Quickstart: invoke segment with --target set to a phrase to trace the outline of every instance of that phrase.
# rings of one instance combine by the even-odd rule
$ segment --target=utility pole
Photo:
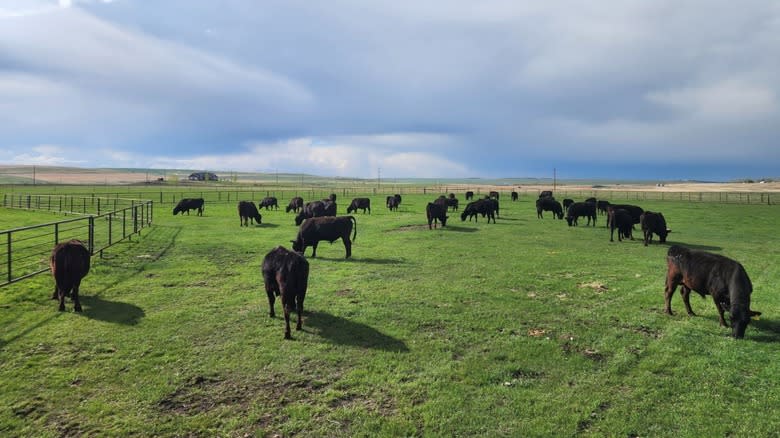
[[[33,166],[33,176],[32,181],[33,179],[33,185],[36,185],[36,166]]]
[[[377,170],[377,176],[378,174],[377,181],[377,188],[379,189],[381,185],[381,168],[378,167]]]
[[[553,183],[553,193],[555,193],[556,187],[556,177],[557,179],[556,172],[556,168],[554,168]]]

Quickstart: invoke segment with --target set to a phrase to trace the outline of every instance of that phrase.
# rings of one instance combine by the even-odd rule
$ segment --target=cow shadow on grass
[[[349,258],[341,257],[326,257],[318,256],[313,258],[308,255],[307,259],[319,260],[331,262],[348,262],[372,264],[387,265],[404,264],[407,262],[403,259],[380,258],[364,257],[354,257]]]
[[[81,296],[80,299],[84,307],[84,311],[80,314],[91,319],[126,325],[136,325],[145,316],[145,312],[139,307],[132,304],[105,300],[97,296]]]
[[[753,320],[748,327],[746,334],[746,339],[750,339],[759,342],[771,342],[773,343],[780,342],[780,321],[776,320],[762,319]],[[750,325],[761,331],[759,334],[751,336],[750,333]]]
[[[447,225],[446,227],[442,227],[442,230],[445,230],[455,232],[475,232],[479,230],[478,228],[470,227],[465,227],[454,225]]]
[[[281,225],[274,223],[262,223],[260,224],[255,224],[254,227],[257,228],[277,228]]]
[[[304,330],[307,326],[315,329],[317,334],[336,345],[345,345],[394,352],[409,352],[408,348],[404,342],[382,333],[376,329],[365,324],[354,322],[344,318],[323,312],[311,312],[307,317],[304,324]]]

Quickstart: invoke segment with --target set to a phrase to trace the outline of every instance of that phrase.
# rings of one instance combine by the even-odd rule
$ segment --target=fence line
[[[471,189],[479,198],[495,188],[487,189],[480,186],[469,188],[463,185],[441,184],[434,187],[383,185],[379,187],[330,187],[326,186],[301,188],[271,187],[261,189],[251,188],[217,188],[198,190],[186,190],[134,191],[103,193],[92,193],[78,196],[72,195],[49,195],[3,194],[3,207],[59,211],[75,214],[100,214],[106,210],[117,210],[138,201],[126,197],[136,195],[140,198],[153,200],[162,205],[174,205],[183,198],[203,198],[207,203],[227,204],[245,200],[257,202],[266,197],[273,196],[283,203],[296,196],[301,196],[307,201],[326,198],[333,192],[346,201],[353,197],[370,195],[381,196],[396,194],[430,194],[436,196],[449,193],[462,194]],[[772,192],[690,192],[610,190],[595,189],[555,190],[555,198],[571,198],[579,200],[591,197],[612,201],[673,201],[751,204],[777,204],[780,200],[780,193]],[[507,196],[515,190],[520,196],[536,198],[540,190],[536,187],[506,188],[497,188],[500,195]]]
[[[0,287],[17,282],[49,270],[49,258],[53,246],[60,242],[77,239],[85,243],[91,255],[100,254],[109,247],[131,237],[152,224],[153,216],[153,201],[134,201],[130,206],[111,211],[48,223],[23,227],[0,231]]]

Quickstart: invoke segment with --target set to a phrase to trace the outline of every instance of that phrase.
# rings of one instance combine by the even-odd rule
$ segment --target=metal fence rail
[[[296,188],[284,187],[268,187],[260,188],[242,187],[233,189],[222,187],[182,190],[130,190],[123,192],[99,192],[77,195],[53,195],[3,194],[2,205],[8,208],[16,208],[59,211],[75,214],[101,214],[106,211],[114,211],[131,205],[139,199],[153,199],[157,203],[172,207],[183,198],[203,198],[207,204],[229,204],[244,200],[257,202],[268,196],[276,197],[281,207],[295,196],[301,196],[307,201],[326,198],[333,192],[345,201],[358,196],[382,196],[396,194],[425,194],[438,195],[452,193],[460,196],[470,189],[480,197],[495,189],[478,186],[471,188],[467,185],[444,184],[426,187],[384,184],[380,187],[360,186],[313,186]],[[776,204],[780,202],[780,192],[676,192],[661,190],[621,190],[593,188],[574,190],[555,190],[555,198],[585,199],[589,197],[612,201],[643,201],[647,200],[749,204]],[[515,191],[522,197],[536,198],[541,188],[526,186],[518,188],[500,186],[497,191],[504,197]]]
[[[2,206],[6,208],[53,211],[69,214],[80,214],[85,215],[89,214],[98,215],[132,206],[143,201],[125,198],[100,196],[93,194],[87,196],[47,194],[25,194],[7,193],[3,195]]]
[[[134,235],[152,224],[153,214],[153,201],[134,201],[133,205],[112,211],[54,222],[0,231],[0,287],[25,279],[49,270],[49,258],[53,246],[60,242],[77,239],[85,243],[91,255],[100,254],[107,248]]]

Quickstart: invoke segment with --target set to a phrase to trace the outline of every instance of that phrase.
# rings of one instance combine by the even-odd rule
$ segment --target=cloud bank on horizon
[[[360,2],[254,1],[215,2],[116,0],[4,0],[0,8],[0,163],[289,172],[351,177],[449,177],[550,177],[554,168],[561,178],[730,179],[780,175],[780,57],[780,4],[772,0],[737,3],[725,0],[682,2],[668,0],[609,2],[427,1]]]

